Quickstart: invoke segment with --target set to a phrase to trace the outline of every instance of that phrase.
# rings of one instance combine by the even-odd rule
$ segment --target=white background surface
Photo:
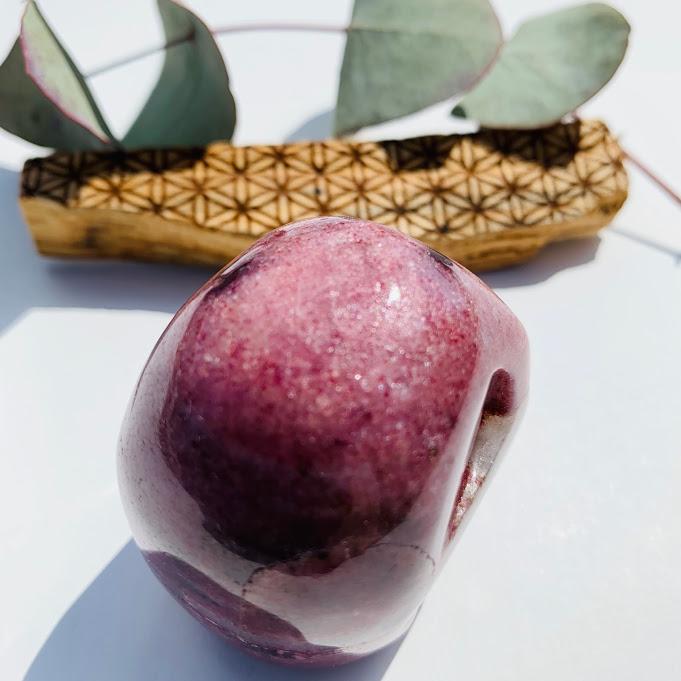
[[[36,256],[16,207],[17,171],[26,157],[41,151],[0,132],[0,535],[0,678],[9,681],[267,680],[300,679],[375,681],[437,680],[506,681],[676,680],[681,672],[681,212],[636,172],[631,172],[631,198],[613,226],[598,238],[549,248],[530,265],[485,276],[526,325],[533,350],[532,395],[524,423],[477,512],[404,642],[365,661],[334,671],[296,672],[251,660],[221,643],[174,604],[150,576],[134,549],[117,496],[114,459],[118,426],[139,370],[171,314],[208,275],[208,271],[160,265],[50,262]],[[343,41],[334,35],[268,33],[221,37],[240,111],[237,142],[281,141],[333,105]],[[677,186],[681,130],[678,122],[681,53],[679,5],[663,0],[618,0],[634,27],[629,57],[612,84],[583,111],[606,119],[628,147]],[[42,7],[84,70],[161,41],[152,1],[43,0]],[[350,2],[189,1],[211,26],[254,20],[346,22]],[[92,86],[118,132],[131,122],[161,65],[158,56],[93,79]],[[386,136],[452,129],[446,105],[367,133]],[[548,0],[497,0],[497,8],[508,32],[529,14],[562,5]],[[15,36],[21,5],[15,0],[3,0],[0,10],[0,52],[6,53]],[[326,135],[324,116],[296,136]]]

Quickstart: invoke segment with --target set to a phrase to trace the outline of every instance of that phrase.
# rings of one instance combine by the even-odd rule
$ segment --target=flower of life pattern
[[[383,222],[417,238],[459,239],[518,228],[559,223],[576,219],[598,210],[604,200],[627,193],[627,180],[621,150],[605,125],[597,121],[577,121],[534,131],[484,131],[471,135],[435,136],[377,143],[331,140],[280,145],[237,147],[219,142],[202,149],[101,153],[59,154],[27,163],[23,177],[22,195],[46,197],[72,208],[91,208],[157,214],[168,220],[189,223],[205,228],[256,237],[285,223],[319,215],[344,215]]]

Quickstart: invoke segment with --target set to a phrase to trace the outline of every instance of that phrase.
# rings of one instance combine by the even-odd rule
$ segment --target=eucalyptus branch
[[[307,32],[330,33],[347,33],[347,27],[322,24],[304,24],[296,23],[290,24],[268,23],[248,23],[246,24],[230,25],[217,28],[210,31],[214,35],[224,35],[249,32]],[[159,52],[164,51],[191,41],[194,37],[193,32],[185,36],[158,46],[148,48],[100,66],[85,74],[84,78],[92,78]],[[624,157],[636,168],[678,205],[681,206],[681,196],[665,181],[637,157],[627,150],[623,149]]]
[[[327,33],[347,33],[347,27],[335,25],[298,23],[282,24],[269,22],[271,23],[249,23],[223,26],[212,30],[213,35],[223,35],[250,32],[304,32]],[[84,78],[92,78],[159,52],[190,42],[194,36],[193,32],[187,35],[169,42],[139,51],[100,66],[84,74]]]

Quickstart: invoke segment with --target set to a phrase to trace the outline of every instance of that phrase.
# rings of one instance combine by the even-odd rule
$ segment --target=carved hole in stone
[[[491,377],[479,422],[454,505],[449,524],[448,541],[452,539],[482,486],[498,454],[502,448],[509,434],[513,419],[509,417],[513,402],[513,380],[506,370],[499,369]]]

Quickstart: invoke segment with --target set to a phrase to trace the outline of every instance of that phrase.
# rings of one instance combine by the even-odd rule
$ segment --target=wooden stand
[[[603,123],[591,120],[574,122],[536,131],[483,131],[474,135],[438,136],[375,143],[338,140],[268,146],[236,147],[219,142],[204,149],[103,153],[58,154],[26,162],[22,177],[21,206],[40,253],[51,256],[125,258],[219,265],[234,257],[261,235],[287,222],[320,215],[347,215],[384,223],[419,239],[470,268],[480,270],[523,262],[550,241],[591,235],[609,223],[628,196],[622,151]]]

